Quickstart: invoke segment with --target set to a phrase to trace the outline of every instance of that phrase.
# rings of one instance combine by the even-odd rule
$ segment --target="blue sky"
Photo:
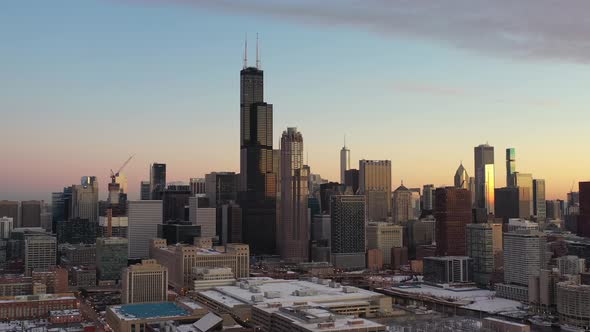
[[[98,175],[105,192],[108,170],[119,166],[132,152],[138,154],[127,170],[133,196],[139,188],[139,181],[148,177],[149,162],[168,162],[170,180],[184,180],[217,170],[238,170],[238,77],[242,61],[244,34],[249,33],[250,63],[254,63],[255,34],[260,32],[262,63],[266,81],[265,100],[275,105],[275,142],[286,126],[296,126],[302,132],[312,171],[336,181],[338,176],[338,152],[346,133],[355,165],[358,159],[392,159],[394,182],[416,187],[426,183],[449,184],[461,159],[471,175],[473,171],[473,147],[486,141],[495,146],[498,184],[503,185],[504,174],[503,151],[508,146],[517,148],[517,169],[547,179],[549,197],[562,197],[573,182],[589,178],[590,159],[587,155],[589,112],[587,87],[590,82],[590,73],[579,50],[573,50],[571,58],[557,52],[523,57],[506,50],[505,45],[484,45],[456,32],[440,35],[419,30],[385,34],[361,23],[347,24],[329,16],[319,23],[293,11],[277,14],[277,7],[259,15],[203,1],[184,1],[190,5],[139,1],[21,0],[3,2],[0,6],[0,106],[4,126],[0,134],[0,145],[10,162],[1,164],[0,199],[48,198],[48,193],[78,181],[82,175]]]

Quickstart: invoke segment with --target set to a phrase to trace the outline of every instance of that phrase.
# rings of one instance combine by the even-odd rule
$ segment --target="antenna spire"
[[[258,32],[256,35],[256,68],[259,69],[260,69],[260,65],[259,48],[259,41]]]
[[[346,134],[344,134],[344,148],[346,148]]]
[[[248,67],[247,54],[247,46],[248,48],[247,41],[247,33],[246,31],[245,37],[244,50],[243,65],[243,69],[246,69]]]

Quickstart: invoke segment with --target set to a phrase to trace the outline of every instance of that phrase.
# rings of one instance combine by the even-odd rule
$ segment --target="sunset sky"
[[[132,199],[138,196],[140,180],[148,180],[150,162],[166,162],[169,181],[185,181],[212,171],[239,171],[239,71],[242,66],[244,35],[249,33],[250,63],[254,64],[255,34],[260,32],[262,64],[265,74],[265,100],[274,105],[274,127],[275,143],[286,127],[296,126],[302,133],[312,172],[337,182],[339,175],[339,153],[345,134],[356,168],[360,159],[391,159],[394,188],[403,180],[406,187],[420,187],[424,184],[450,185],[461,160],[473,177],[473,146],[488,142],[495,147],[497,187],[505,186],[504,149],[516,147],[517,170],[547,180],[547,199],[564,198],[574,181],[590,180],[590,40],[589,0],[558,1],[542,0],[425,0],[421,1],[347,0],[180,0],[176,1],[152,0],[13,0],[0,3],[0,152],[0,199],[49,199],[49,193],[78,182],[83,175],[97,175],[104,197],[110,169],[116,169],[132,154],[137,154],[126,170]]]

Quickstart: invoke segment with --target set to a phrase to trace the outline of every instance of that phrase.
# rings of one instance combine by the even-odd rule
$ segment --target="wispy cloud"
[[[552,109],[560,106],[560,102],[557,100],[518,95],[518,96],[495,94],[491,94],[488,92],[466,87],[462,87],[449,85],[439,85],[428,82],[414,81],[398,81],[393,83],[393,91],[397,93],[417,95],[427,95],[433,97],[458,97],[464,99],[471,99],[480,100],[487,103],[512,104],[519,105],[526,105],[537,108]]]
[[[347,26],[391,37],[409,37],[440,42],[451,46],[489,55],[497,55],[514,58],[553,60],[581,63],[590,63],[590,39],[588,35],[590,28],[590,1],[586,0],[399,0],[194,0],[118,0],[142,4],[175,4],[253,15],[268,16],[300,23]]]

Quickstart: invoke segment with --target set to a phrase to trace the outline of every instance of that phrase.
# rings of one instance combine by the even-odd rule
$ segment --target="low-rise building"
[[[207,314],[207,310],[196,303],[185,299],[180,299],[174,302],[140,303],[111,306],[106,309],[106,322],[113,331],[122,332],[134,332],[145,331],[148,324],[161,323],[163,327],[166,322],[173,321],[180,323],[192,323]]]
[[[45,318],[49,317],[50,311],[56,310],[77,309],[79,304],[74,294],[68,293],[62,294],[52,294],[28,295],[3,298],[0,302],[0,320],[25,320]]]
[[[298,280],[289,280],[266,278],[249,278],[240,281],[232,286],[221,286],[210,290],[197,292],[195,296],[198,301],[206,305],[211,310],[218,313],[230,313],[239,317],[244,320],[252,318],[252,306],[281,303],[287,305],[304,303],[321,306],[325,309],[339,315],[351,315],[367,317],[372,317],[391,312],[392,308],[391,298],[385,295],[349,286],[343,286],[330,280],[314,278],[310,281]]]
[[[0,297],[13,296],[25,295],[32,294],[32,286],[33,286],[31,277],[26,277],[22,275],[4,275],[0,277]]]
[[[530,332],[530,326],[524,324],[502,320],[495,318],[488,317],[483,319],[482,324],[483,327],[491,332]]]
[[[193,267],[193,276],[194,282],[193,289],[197,291],[209,289],[219,286],[226,286],[233,285],[236,281],[236,280],[232,271],[231,268],[211,268]]]
[[[252,321],[261,331],[270,332],[313,332],[317,331],[344,332],[382,332],[386,331],[386,327],[378,323],[365,319],[352,316],[343,316],[337,315],[320,305],[277,303],[267,303],[260,305],[255,305],[252,310]]]
[[[92,287],[96,286],[96,268],[89,266],[74,266],[69,271],[69,281],[71,286],[79,287]]]
[[[445,284],[468,283],[473,282],[473,259],[466,256],[445,256],[441,257],[428,257],[424,258],[424,281],[437,284]]]

